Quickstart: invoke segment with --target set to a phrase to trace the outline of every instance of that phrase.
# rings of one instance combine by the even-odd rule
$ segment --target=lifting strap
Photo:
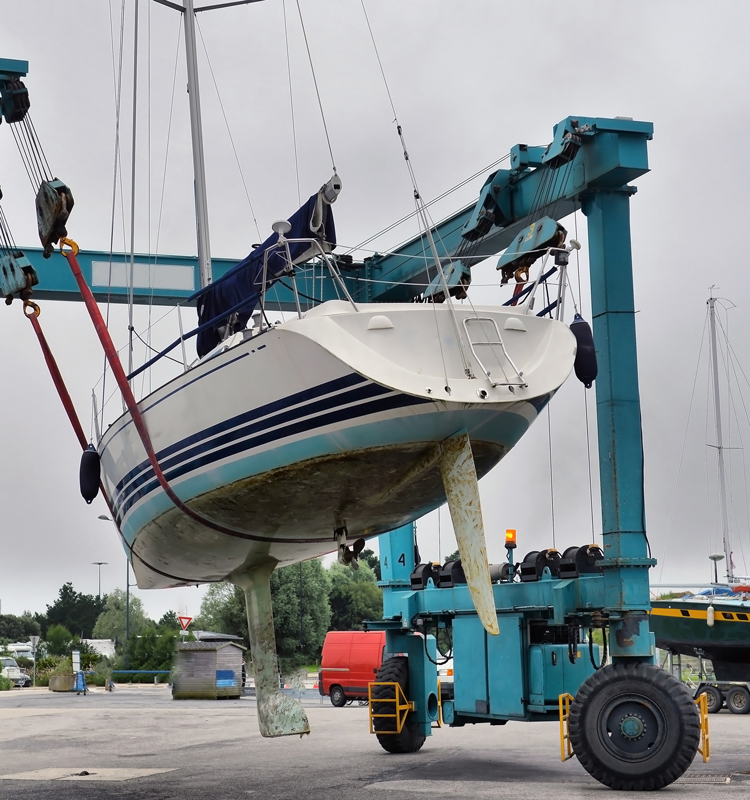
[[[187,516],[208,528],[232,537],[255,541],[301,544],[330,541],[329,537],[316,539],[266,537],[236,530],[228,527],[205,516],[191,508],[179,498],[165,477],[158,460],[144,419],[133,394],[104,320],[91,291],[84,278],[76,257],[80,248],[75,242],[66,238],[60,238],[61,252],[68,262],[103,349],[137,433],[146,452],[148,460],[162,489],[176,507]],[[118,519],[113,512],[113,519]]]

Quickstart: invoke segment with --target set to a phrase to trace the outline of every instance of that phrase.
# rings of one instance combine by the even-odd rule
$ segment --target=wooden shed
[[[173,699],[215,699],[242,696],[242,671],[244,646],[231,641],[194,641],[178,643],[175,657],[172,693]]]

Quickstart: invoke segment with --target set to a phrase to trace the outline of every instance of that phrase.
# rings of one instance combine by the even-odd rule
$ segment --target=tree
[[[176,643],[179,639],[178,631],[169,627],[157,628],[153,626],[147,626],[138,637],[130,639],[129,644],[130,665],[131,669],[152,670],[171,670],[172,662]]]
[[[114,639],[124,643],[126,631],[126,593],[120,589],[115,589],[110,595],[106,596],[106,604],[104,609],[97,619],[93,629],[93,638]],[[129,633],[130,637],[137,637],[151,623],[144,611],[141,600],[136,597],[130,596],[130,624]]]
[[[277,650],[282,671],[304,664],[312,663],[318,660],[331,619],[331,609],[329,603],[330,586],[329,575],[318,558],[278,569],[272,574],[271,585]]]
[[[248,637],[247,621],[243,591],[229,583],[213,583],[204,596],[198,616],[193,621],[193,629],[198,630],[205,630],[234,635],[241,636],[246,646],[249,644]]]
[[[461,556],[459,550],[455,550],[454,552],[445,557],[444,562],[447,563],[450,561],[453,561],[460,560]]]
[[[372,570],[377,581],[381,581],[381,569],[379,557],[370,549],[363,549],[359,555],[360,563],[364,561]]]
[[[63,656],[68,654],[73,637],[69,629],[59,624],[53,624],[48,628],[46,638],[48,653],[52,655]]]
[[[35,621],[30,612],[26,611],[22,616],[18,616],[10,614],[4,615],[0,615],[0,641],[15,642],[24,642],[28,640],[31,635],[41,635],[41,629],[39,623]]]
[[[68,582],[61,587],[57,600],[51,606],[47,605],[47,626],[56,625],[61,625],[82,638],[92,638],[92,632],[99,616],[103,612],[106,605],[107,597],[99,597],[76,592],[73,587],[72,583]],[[47,630],[43,628],[42,632],[45,638],[47,637]]]
[[[355,571],[334,561],[328,571],[332,586],[329,600],[331,608],[330,630],[363,630],[363,621],[383,618],[382,590],[376,586],[375,572],[368,566],[360,561],[360,568]]]
[[[162,616],[157,624],[158,628],[161,629],[176,630],[178,631],[182,628],[177,615],[174,611],[166,611]]]
[[[329,627],[331,615],[328,597],[330,590],[329,577],[320,560],[315,559],[275,570],[271,578],[271,589],[277,650],[282,671],[286,671],[295,666],[316,661],[319,657],[325,635]],[[194,621],[195,629],[205,629],[242,636],[245,646],[249,645],[244,593],[241,589],[225,583],[212,585],[204,597],[199,614]]]

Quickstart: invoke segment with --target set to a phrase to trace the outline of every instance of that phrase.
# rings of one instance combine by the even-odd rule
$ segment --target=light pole
[[[37,647],[40,637],[36,635],[32,635],[30,638],[30,642],[32,646],[33,666],[33,686],[36,687],[36,651]]]
[[[129,591],[130,587],[129,576],[129,567],[130,563],[126,555],[126,619],[125,642],[125,668],[129,670],[130,666],[128,646],[129,642],[130,614]],[[99,520],[114,522],[108,515],[98,515]]]
[[[94,565],[98,566],[98,597],[101,601],[101,565],[108,565],[108,562],[90,562]]]

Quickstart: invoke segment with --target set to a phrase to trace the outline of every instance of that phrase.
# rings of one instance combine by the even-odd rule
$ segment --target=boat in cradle
[[[717,571],[714,584],[696,593],[673,599],[651,601],[650,627],[655,636],[656,646],[673,654],[696,656],[710,660],[717,681],[733,681],[750,682],[750,585],[743,584],[744,578],[735,577],[728,512],[721,405],[717,345],[716,297],[711,296],[708,303],[716,441],[715,448],[718,460],[719,500],[724,554],[711,555],[714,564],[721,560],[725,560],[727,584],[719,584]]]
[[[750,682],[750,586],[740,585],[731,587],[710,587],[692,595],[677,599],[652,601],[650,627],[655,636],[657,647],[675,654],[700,657],[710,660],[717,680]]]

